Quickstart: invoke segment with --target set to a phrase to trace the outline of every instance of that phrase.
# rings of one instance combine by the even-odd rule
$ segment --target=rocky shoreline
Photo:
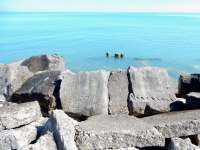
[[[74,73],[64,68],[66,62],[64,58],[55,54],[56,55],[44,55],[34,56],[28,59],[10,64],[0,64],[0,149],[5,150],[15,149],[22,150],[100,150],[106,150],[110,149],[121,150],[180,150],[196,150],[200,149],[200,85],[200,74],[190,74],[180,75],[177,95],[173,92],[172,83],[165,69],[154,67],[149,67],[135,68],[131,66],[126,70],[117,69],[110,72],[104,70],[100,70],[87,72],[80,72]]]

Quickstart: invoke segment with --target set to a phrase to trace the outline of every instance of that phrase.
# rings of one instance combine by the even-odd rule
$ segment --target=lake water
[[[34,55],[45,54],[58,54],[64,57],[67,61],[66,68],[74,72],[83,71],[88,71],[102,69],[110,71],[119,68],[126,70],[129,66],[139,67],[148,66],[153,66],[165,68],[168,72],[174,84],[174,87],[177,87],[178,76],[182,73],[200,73],[200,14],[196,13],[109,13],[0,13],[0,63],[10,63],[19,60],[28,58]],[[115,53],[120,53],[124,54],[124,58],[116,59],[113,57]],[[110,57],[106,58],[106,52],[110,52]]]

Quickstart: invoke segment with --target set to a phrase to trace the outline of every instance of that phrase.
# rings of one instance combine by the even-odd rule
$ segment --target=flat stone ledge
[[[177,137],[184,136],[192,135],[200,133],[200,110],[192,110],[188,111],[183,111],[166,113],[152,116],[143,118],[140,119],[152,125],[161,133],[165,136],[165,138]]]
[[[81,149],[86,149],[90,150],[97,149],[118,149],[122,147],[137,147],[160,146],[164,146],[165,142],[165,138],[152,126],[137,118],[133,116],[129,116],[125,115],[124,116],[104,115],[100,115],[98,116],[92,116],[92,117],[76,126],[76,136],[75,140],[78,148]]]

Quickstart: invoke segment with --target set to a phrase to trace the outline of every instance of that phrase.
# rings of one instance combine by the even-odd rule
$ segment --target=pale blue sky
[[[200,12],[200,0],[0,0],[0,11],[22,11],[31,12],[35,11],[40,12]]]

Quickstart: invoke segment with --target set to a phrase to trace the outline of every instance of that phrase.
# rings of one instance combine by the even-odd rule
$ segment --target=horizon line
[[[102,11],[0,11],[0,13],[200,13],[200,11],[196,12],[182,11],[172,11],[174,12],[165,11],[161,12],[163,11],[104,11],[106,12]]]

